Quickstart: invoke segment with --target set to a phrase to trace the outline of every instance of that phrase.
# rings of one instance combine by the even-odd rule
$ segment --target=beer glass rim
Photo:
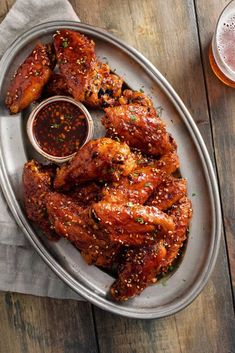
[[[223,58],[220,51],[218,50],[216,42],[217,42],[217,34],[219,25],[223,15],[224,15],[229,6],[233,3],[234,3],[234,11],[235,9],[235,0],[231,0],[223,9],[217,21],[216,28],[214,33],[214,37],[213,41],[215,42],[216,46],[217,55],[218,55],[223,64],[229,72],[233,75],[235,74],[235,72],[232,70],[231,69],[223,59]]]

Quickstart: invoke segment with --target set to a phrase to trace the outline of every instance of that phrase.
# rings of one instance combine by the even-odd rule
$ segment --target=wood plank
[[[79,2],[71,1],[82,21],[104,28],[121,38],[138,49],[158,67],[178,92],[190,110],[203,136],[212,157],[213,151],[211,132],[203,74],[201,63],[195,14],[193,1],[181,2],[176,8],[174,1],[155,0],[147,1],[120,1],[118,8],[115,1],[102,1],[80,0]],[[232,300],[224,241],[223,239],[216,268],[211,279],[203,292],[192,305],[180,313],[172,317],[159,320],[147,321],[130,320],[123,318],[119,318],[95,308],[95,314],[100,352],[178,352],[203,352],[208,353],[234,351],[235,343],[233,332],[235,327],[233,313]]]
[[[43,298],[27,295],[0,292],[0,352],[21,353],[78,353],[98,353],[91,310],[91,304],[84,302],[80,302],[69,300],[59,300],[47,298]]]
[[[201,46],[205,71],[205,75],[208,91],[208,95],[213,131],[214,144],[221,194],[223,213],[229,258],[230,267],[232,279],[234,295],[235,297],[235,207],[235,182],[234,178],[235,172],[235,110],[234,89],[226,86],[217,79],[211,70],[208,59],[208,49],[216,24],[218,18],[222,10],[229,1],[218,1],[208,0],[206,3],[202,0],[196,0],[196,7],[197,11]]]

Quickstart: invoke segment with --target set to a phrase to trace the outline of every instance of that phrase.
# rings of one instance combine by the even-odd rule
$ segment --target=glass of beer
[[[217,77],[223,82],[227,85],[235,88],[235,0],[233,0],[226,6],[219,18],[214,35],[213,34],[212,44],[210,48],[209,57],[210,63],[213,70]]]

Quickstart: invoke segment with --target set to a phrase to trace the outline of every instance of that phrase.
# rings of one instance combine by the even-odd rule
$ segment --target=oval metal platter
[[[42,24],[25,33],[12,44],[3,57],[0,64],[0,97],[1,101],[0,112],[0,175],[2,188],[10,208],[17,222],[38,253],[53,270],[63,280],[74,290],[88,300],[101,308],[120,315],[136,318],[158,318],[172,314],[182,309],[192,302],[204,287],[215,264],[219,246],[221,229],[221,221],[219,197],[216,180],[208,153],[198,130],[191,116],[178,96],[166,80],[154,66],[141,54],[118,39],[103,30],[79,23],[62,21]],[[57,243],[48,241],[34,225],[30,223],[26,217],[22,200],[22,171],[24,163],[31,158],[39,158],[33,150],[27,138],[25,126],[30,112],[33,106],[19,114],[11,116],[3,103],[10,80],[16,69],[24,60],[38,41],[46,42],[51,41],[53,33],[60,28],[66,28],[82,32],[94,40],[96,44],[96,52],[101,61],[107,60],[112,70],[124,78],[125,82],[134,90],[138,90],[142,87],[147,95],[152,97],[155,107],[162,107],[162,118],[166,124],[168,130],[173,136],[177,142],[182,174],[188,181],[188,194],[193,204],[193,213],[187,245],[179,265],[173,273],[156,284],[148,287],[140,296],[123,303],[117,303],[111,300],[108,295],[109,288],[114,279],[111,275],[94,266],[88,266],[82,259],[78,250],[63,238]],[[98,111],[91,111],[95,124],[95,137],[102,136],[104,132],[101,126],[100,119],[103,113]]]

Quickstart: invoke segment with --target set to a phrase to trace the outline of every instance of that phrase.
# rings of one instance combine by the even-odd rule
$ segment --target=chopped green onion
[[[72,119],[74,117],[70,116],[72,115],[66,114],[65,113],[64,118],[68,119]]]
[[[138,217],[140,218],[136,218],[135,220],[137,223],[144,224],[145,223],[143,219],[144,218]]]
[[[156,109],[159,117],[161,117],[162,116],[163,108],[160,106],[159,105]]]
[[[134,115],[130,115],[130,119],[133,121],[136,121],[137,119],[138,118]]]
[[[68,40],[66,39],[64,39],[62,43],[62,47],[64,48],[68,47]]]
[[[55,128],[55,129],[59,128],[60,125],[55,123],[56,124],[52,124],[51,127],[51,128]]]
[[[152,187],[152,184],[150,183],[145,183],[144,186],[147,187]]]
[[[120,140],[118,136],[117,137],[116,135],[114,139],[118,142],[120,142]]]

